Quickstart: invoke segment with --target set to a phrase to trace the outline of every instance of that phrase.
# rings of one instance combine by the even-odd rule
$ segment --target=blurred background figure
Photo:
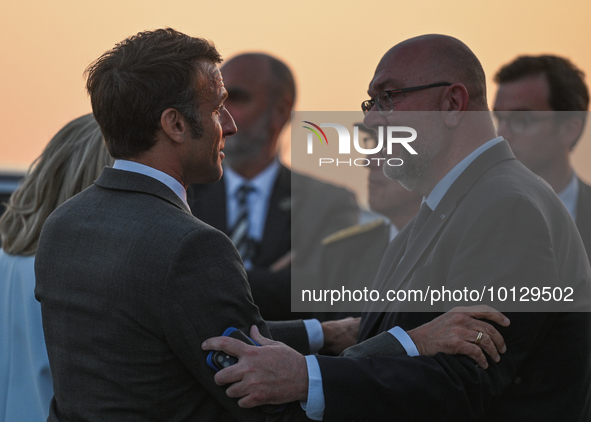
[[[42,226],[49,215],[61,204],[93,183],[104,166],[110,166],[113,161],[106,150],[99,127],[91,113],[70,122],[53,137],[43,152],[32,165],[22,184],[11,196],[5,213],[0,220],[0,231],[2,242],[0,253],[0,421],[46,421],[49,411],[49,404],[53,394],[52,381],[42,327],[41,306],[34,296],[35,281],[34,268],[35,253]]]
[[[493,109],[498,122],[498,133],[508,141],[517,159],[532,171],[544,179],[558,195],[575,221],[588,255],[591,260],[591,187],[578,178],[571,165],[571,154],[584,129],[589,102],[589,92],[584,80],[584,73],[566,58],[551,55],[521,56],[500,69],[494,79],[499,84]]]
[[[322,288],[340,289],[342,285],[351,290],[371,286],[387,245],[414,216],[419,210],[422,200],[422,196],[403,187],[398,181],[387,178],[383,171],[384,160],[382,153],[366,156],[369,161],[367,185],[369,210],[362,210],[357,224],[338,231],[323,239],[322,263],[320,281]],[[378,142],[374,131],[367,128],[362,123],[358,123],[359,135],[367,149],[375,148]],[[357,312],[340,311],[336,312],[315,313],[314,317],[323,320],[339,319],[348,316],[358,316]]]
[[[418,211],[420,207],[422,199],[420,195],[410,191],[403,187],[398,181],[394,181],[386,177],[383,171],[384,165],[383,157],[380,153],[373,156],[366,156],[370,161],[367,188],[368,186],[368,204],[371,211],[381,218],[386,217],[385,222],[389,224],[390,228],[390,234],[389,239],[392,240],[396,235],[414,216]],[[362,123],[355,124],[364,135],[362,138],[366,149],[375,148],[377,145],[377,140],[375,132],[365,127]],[[359,223],[362,224],[367,221],[362,213]]]
[[[0,175],[0,217],[2,216],[5,210],[8,201],[11,195],[16,189],[18,187],[24,176],[25,175],[14,172],[2,172]]]
[[[224,174],[220,181],[207,185],[192,185],[188,190],[188,201],[192,211],[196,217],[226,233],[232,240],[241,254],[247,271],[254,301],[259,308],[262,317],[267,320],[288,320],[302,315],[291,314],[291,266],[305,267],[307,271],[313,271],[319,264],[320,242],[326,235],[357,222],[358,210],[354,194],[349,191],[291,171],[278,159],[279,139],[281,132],[289,121],[296,97],[296,87],[292,73],[285,63],[267,54],[250,53],[236,56],[228,60],[221,69],[228,95],[225,106],[233,117],[238,130],[237,134],[226,139],[225,147]]]

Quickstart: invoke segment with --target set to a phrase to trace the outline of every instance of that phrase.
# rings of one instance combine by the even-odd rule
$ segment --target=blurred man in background
[[[578,178],[571,165],[571,154],[584,129],[589,101],[589,96],[583,72],[566,58],[549,55],[540,56],[522,56],[501,68],[495,76],[495,80],[499,85],[494,105],[494,112],[498,120],[498,131],[509,143],[515,155],[525,166],[548,182],[560,198],[575,221],[589,256],[591,252],[591,187]]]
[[[323,288],[339,289],[343,286],[350,290],[363,288],[371,285],[388,244],[398,233],[417,213],[421,204],[422,196],[403,187],[398,181],[387,178],[383,170],[383,160],[371,160],[372,155],[366,157],[369,158],[367,186],[368,190],[368,203],[370,210],[361,210],[358,224],[338,231],[323,239],[323,263],[318,282]],[[336,319],[351,315],[356,317],[360,312],[351,311],[351,305],[344,303],[334,305],[341,308],[338,312],[329,312],[315,313],[314,316],[322,320]],[[376,148],[377,143],[376,132],[365,127],[362,123],[355,124],[363,134],[362,138],[366,149]],[[382,158],[381,151],[377,156]]]
[[[326,236],[357,221],[358,209],[354,195],[347,190],[290,171],[278,158],[279,136],[290,118],[296,97],[296,88],[292,73],[285,63],[269,55],[257,53],[248,53],[231,58],[221,68],[228,95],[225,105],[236,122],[238,133],[227,140],[224,151],[226,155],[223,177],[220,181],[209,185],[194,185],[189,188],[188,201],[195,216],[228,234],[240,252],[246,268],[254,300],[266,320],[286,320],[300,315],[291,314],[291,274],[292,264],[313,272],[319,264],[318,255],[321,240]]]

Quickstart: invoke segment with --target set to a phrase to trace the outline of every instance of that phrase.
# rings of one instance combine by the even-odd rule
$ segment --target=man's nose
[[[222,127],[223,135],[226,137],[231,136],[237,133],[237,128],[236,126],[233,118],[229,111],[225,108],[223,108],[222,113]]]
[[[365,115],[363,123],[367,128],[372,129],[376,131],[379,126],[387,126],[387,121],[383,115],[379,112],[375,106]]]

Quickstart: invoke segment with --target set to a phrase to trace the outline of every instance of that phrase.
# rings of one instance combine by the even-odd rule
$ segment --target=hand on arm
[[[485,319],[496,323],[504,327],[508,326],[510,322],[503,314],[486,305],[479,305],[470,307],[457,307],[427,323],[415,329],[408,331],[408,334],[412,339],[421,355],[432,356],[440,352],[452,355],[459,354],[464,354],[475,360],[478,365],[485,370],[488,366],[484,351],[497,363],[500,359],[499,353],[504,353],[506,349],[504,339],[492,325],[481,319]],[[477,343],[479,332],[483,332],[481,338]]]
[[[333,321],[326,321],[321,323],[324,337],[324,345],[320,352],[321,354],[330,355],[338,355],[347,348],[356,344],[359,330],[360,318],[349,317],[344,319]]]
[[[251,346],[229,337],[216,337],[206,340],[201,347],[205,350],[222,350],[227,353],[238,358],[238,363],[220,371],[215,376],[215,381],[218,385],[233,384],[227,388],[226,393],[230,398],[239,398],[238,403],[240,407],[249,408],[265,404],[281,404],[296,401],[302,401],[307,399],[308,389],[308,377],[306,361],[304,356],[282,343],[270,340],[261,335],[257,327],[253,326],[250,333],[250,337],[262,346],[261,347]]]

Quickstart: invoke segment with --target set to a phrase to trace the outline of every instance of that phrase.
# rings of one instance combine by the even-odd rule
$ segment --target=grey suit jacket
[[[257,324],[265,335],[269,333],[253,302],[240,257],[228,238],[220,232],[193,217],[179,198],[163,183],[143,175],[106,167],[95,184],[59,207],[48,219],[42,232],[36,257],[37,297],[42,307],[44,329],[54,381],[54,397],[51,403],[49,421],[77,420],[96,421],[165,420],[169,421],[264,420],[268,417],[261,409],[242,409],[213,380],[214,371],[206,365],[207,353],[201,350],[201,343],[207,338],[219,335],[231,325],[248,333],[250,325]],[[291,406],[281,417],[287,418],[300,407]]]
[[[573,312],[571,307],[563,312],[523,312],[507,313],[512,325],[499,329],[507,344],[507,350],[498,364],[489,360],[490,367],[485,371],[465,356],[453,356],[440,353],[433,357],[390,356],[386,353],[376,353],[372,359],[355,357],[319,357],[326,403],[325,422],[356,419],[391,420],[394,414],[397,421],[433,420],[444,421],[564,421],[581,422],[591,420],[591,313]],[[444,286],[448,289],[459,289],[476,282],[484,286],[522,286],[574,286],[574,304],[581,303],[581,310],[588,310],[590,269],[581,240],[569,214],[549,187],[517,161],[504,141],[484,152],[456,180],[427,221],[410,248],[405,250],[412,220],[389,246],[377,274],[375,287],[433,289]],[[363,314],[359,340],[367,339],[396,325],[409,330],[433,319],[438,313],[397,311]],[[520,302],[521,309],[527,309],[528,302]]]

